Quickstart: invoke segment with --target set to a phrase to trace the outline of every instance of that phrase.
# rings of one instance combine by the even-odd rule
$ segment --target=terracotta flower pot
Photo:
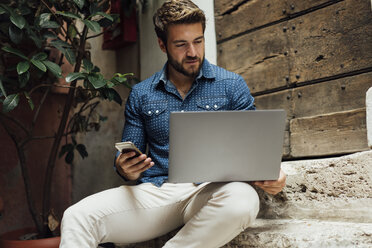
[[[58,248],[60,243],[60,237],[47,238],[43,239],[29,240],[19,240],[19,236],[20,237],[27,234],[34,233],[35,233],[35,228],[26,228],[9,232],[8,232],[0,236],[0,248]]]

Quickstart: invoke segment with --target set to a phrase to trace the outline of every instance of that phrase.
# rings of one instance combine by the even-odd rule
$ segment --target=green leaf
[[[12,9],[6,4],[4,4],[0,3],[0,7],[2,7],[7,13],[11,13],[14,12],[13,9]]]
[[[95,89],[98,89],[106,85],[106,81],[101,74],[97,75],[93,74],[94,75],[88,75],[88,79],[91,84],[92,84]]]
[[[89,13],[92,14],[96,13],[100,11],[101,11],[101,7],[98,6],[98,2],[94,1],[89,1]]]
[[[40,60],[32,59],[31,58],[31,63],[35,66],[40,70],[44,72],[46,72],[47,68],[46,67]]]
[[[18,6],[19,14],[21,14],[23,16],[28,15],[32,13],[32,11],[29,7],[25,5],[20,5],[22,6]]]
[[[11,22],[15,25],[20,29],[23,29],[25,27],[26,21],[24,17],[15,13],[16,12],[12,12],[10,18]]]
[[[59,28],[60,26],[57,22],[53,21],[50,21],[51,14],[49,13],[42,13],[39,17],[39,21],[38,23],[41,28]]]
[[[74,52],[70,49],[68,49],[72,46],[66,42],[62,41],[58,39],[57,39],[50,41],[50,45],[56,48],[64,54],[64,55],[71,65],[74,65],[76,61],[76,57]]]
[[[92,71],[93,72],[97,72],[95,73],[100,72],[100,68],[96,66],[95,65]]]
[[[29,94],[25,91],[24,93],[27,100],[32,111],[33,109],[34,111],[34,104]]]
[[[46,53],[42,52],[40,53],[39,53],[33,56],[32,59],[37,60],[38,60],[42,61],[47,59],[48,55]]]
[[[0,89],[2,93],[3,96],[7,97],[6,91],[5,91],[1,78],[0,80]]]
[[[37,36],[35,32],[30,29],[28,33],[29,37],[34,41],[35,45],[39,48],[41,48],[42,44],[43,41]]]
[[[111,101],[113,100],[120,105],[122,105],[122,100],[120,96],[117,91],[111,88],[107,88],[109,89],[105,89],[109,95],[108,99]]]
[[[71,18],[77,19],[81,19],[82,18],[78,15],[70,12],[66,12],[56,11],[56,14]]]
[[[99,24],[97,23],[99,22],[88,20],[82,20],[86,26],[94,32],[96,32],[96,33],[101,31],[101,28]]]
[[[85,2],[85,0],[74,0],[74,2],[81,10],[84,6]]]
[[[50,44],[52,46],[58,49],[63,48],[71,48],[71,45],[70,44],[59,39],[55,39],[51,41]]]
[[[11,41],[15,43],[15,44],[19,44],[22,41],[23,37],[23,31],[14,25],[12,24],[10,25],[9,26],[9,34]]]
[[[21,88],[25,87],[27,83],[29,80],[30,76],[30,72],[28,71],[25,72],[25,73],[18,75],[18,77],[20,88]]]
[[[65,77],[66,82],[71,82],[75,80],[84,79],[85,77],[86,76],[82,73],[78,72],[73,72],[75,73],[69,73],[66,77],[66,79]]]
[[[83,159],[86,157],[88,157],[88,151],[87,153],[85,145],[81,144],[78,144],[76,147],[76,148],[80,154]]]
[[[123,83],[127,81],[127,78],[123,77],[115,77],[114,79],[119,83]]]
[[[48,31],[44,33],[43,36],[45,38],[50,38],[57,39],[58,37],[53,32],[49,31]],[[52,40],[51,42],[53,42]]]
[[[116,86],[115,83],[114,83],[111,81],[110,80],[107,84],[108,89],[109,88],[112,88]]]
[[[83,60],[83,64],[84,68],[88,73],[92,71],[94,67],[94,66],[90,60],[84,59]]]
[[[10,53],[14,54],[26,60],[28,59],[22,52],[18,50],[11,47],[4,46],[3,48],[2,46],[2,50],[7,52]]]
[[[127,73],[123,74],[119,73],[115,73],[114,76],[115,77],[125,78],[129,76],[134,76],[134,73]]]
[[[71,40],[73,40],[77,34],[76,28],[74,24],[70,24],[68,27],[68,36],[69,36]]]
[[[68,152],[65,158],[65,162],[68,164],[72,164],[74,157],[74,153],[75,152],[71,151],[69,152]]]
[[[50,71],[56,76],[60,78],[62,77],[62,71],[59,65],[55,63],[48,60],[45,60],[41,62],[48,68],[49,72]]]
[[[74,50],[69,49],[65,49],[61,51],[64,55],[65,57],[71,65],[74,65],[76,61],[76,57],[74,52],[72,51]]]
[[[17,73],[20,74],[24,73],[29,70],[30,65],[28,61],[22,61],[18,63],[17,66]]]
[[[74,150],[74,145],[70,143],[62,146],[59,154],[59,158],[63,156],[66,152],[69,152]]]
[[[4,101],[3,104],[3,112],[8,112],[12,110],[18,105],[19,101],[19,95],[17,94],[12,94],[8,96],[7,96]]]
[[[103,12],[98,12],[93,15],[94,16],[98,15],[106,18],[113,22],[114,20],[114,18],[110,15]]]
[[[7,12],[1,5],[0,8],[0,15],[5,14],[3,13],[7,13]]]

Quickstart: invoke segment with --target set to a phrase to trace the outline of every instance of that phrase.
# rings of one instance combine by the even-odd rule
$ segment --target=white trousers
[[[166,248],[174,247],[179,248],[187,247],[204,248],[213,248],[222,246],[227,243],[249,226],[256,217],[259,209],[259,199],[257,193],[248,183],[240,182],[233,182],[229,183],[204,183],[200,185],[189,183],[177,184],[165,183],[160,188],[148,183],[132,186],[123,186],[105,191],[89,196],[66,210],[63,217],[61,228],[61,241],[60,248],[95,248],[101,243],[111,242],[121,244],[141,242],[161,236],[183,225],[179,232],[165,244]]]

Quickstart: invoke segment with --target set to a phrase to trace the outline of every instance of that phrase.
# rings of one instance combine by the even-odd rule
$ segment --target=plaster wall
[[[130,90],[123,86],[115,88],[121,96],[123,101],[121,106],[115,102],[102,101],[98,108],[98,112],[102,115],[108,117],[107,121],[103,122],[99,131],[93,131],[84,135],[79,135],[78,140],[86,146],[89,156],[83,160],[77,153],[74,161],[73,172],[73,185],[72,202],[74,203],[87,196],[122,184],[122,180],[113,169],[115,152],[114,143],[120,141],[124,122],[124,111],[126,99]],[[92,62],[99,67],[106,78],[111,78],[115,72],[126,73],[131,72],[138,76],[138,44],[129,45],[119,50],[111,51],[101,49],[103,37],[90,40],[91,46],[91,54]]]

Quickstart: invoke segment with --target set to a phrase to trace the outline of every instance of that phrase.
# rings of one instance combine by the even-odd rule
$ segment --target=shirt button
[[[181,112],[184,112],[184,110],[181,110]]]
[[[215,108],[217,109],[218,106],[215,104],[214,107]]]
[[[209,109],[211,107],[208,105],[206,105],[206,109]]]
[[[159,110],[156,110],[155,113],[158,114],[159,112]]]
[[[150,116],[152,112],[150,111],[148,111],[148,113]]]

